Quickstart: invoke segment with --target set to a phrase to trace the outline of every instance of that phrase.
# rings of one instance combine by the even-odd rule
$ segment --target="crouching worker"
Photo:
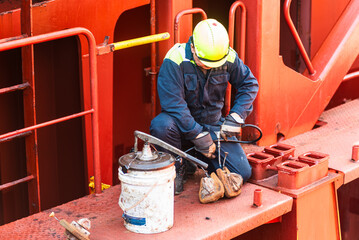
[[[197,157],[209,164],[207,171],[211,174],[219,168],[218,151],[215,143],[218,131],[224,139],[236,140],[241,131],[241,125],[252,110],[252,104],[257,94],[258,88],[258,82],[249,69],[242,61],[234,50],[229,47],[229,39],[228,34],[224,26],[214,19],[209,19],[199,22],[195,27],[192,35],[187,43],[175,44],[168,52],[165,57],[158,76],[158,91],[162,112],[151,121],[150,134],[182,150],[190,144],[200,153]],[[226,151],[227,155],[225,165],[231,173],[241,174],[244,183],[251,177],[251,167],[240,144],[231,142],[221,142],[221,148],[220,153],[222,162]],[[222,112],[228,81],[236,91],[233,105],[228,116],[223,117]],[[186,165],[183,160],[176,163],[175,194],[183,192],[183,179],[186,169]]]

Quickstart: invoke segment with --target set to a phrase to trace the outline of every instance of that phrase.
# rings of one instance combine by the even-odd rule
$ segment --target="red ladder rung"
[[[15,40],[20,39],[27,37],[27,34],[23,34],[18,36],[6,38],[2,39],[0,39],[0,44],[3,43]]]
[[[0,185],[0,191],[4,190],[19,184],[22,183],[30,181],[35,178],[34,177],[33,175],[29,175],[29,176],[13,181],[5,184]]]
[[[23,90],[31,86],[30,85],[27,81],[26,83],[24,83],[20,84],[5,88],[1,88],[0,90],[0,94],[8,93],[11,92],[19,90]]]
[[[30,135],[30,133],[31,135],[33,131],[25,131],[27,132],[20,133],[13,136],[1,139],[0,138],[0,143],[9,141],[14,139],[17,138],[25,137]]]

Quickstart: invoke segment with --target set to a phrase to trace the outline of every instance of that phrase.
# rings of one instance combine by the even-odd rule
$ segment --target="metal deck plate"
[[[296,199],[305,195],[320,188],[325,184],[330,184],[333,182],[337,182],[338,186],[342,185],[342,176],[339,174],[331,172],[329,172],[327,176],[320,179],[308,185],[298,189],[291,189],[280,187],[278,185],[278,174],[272,176],[263,180],[257,181],[250,181],[261,186],[280,192],[289,196],[291,196]]]
[[[359,100],[357,99],[324,112],[319,119],[328,123],[326,125],[284,141],[282,142],[292,145],[296,147],[296,156],[309,151],[315,151],[330,154],[329,163],[329,168],[344,173],[344,184],[356,179],[359,177],[359,162],[354,162],[351,160],[352,154],[352,144],[359,141]]]
[[[0,227],[0,239],[59,239],[63,238],[64,230],[57,221],[49,217],[50,212],[54,211],[59,219],[65,219],[70,222],[85,217],[89,218],[92,222],[91,239],[148,239],[179,239],[227,239],[232,238],[250,230],[290,211],[292,206],[293,199],[289,196],[281,194],[275,191],[249,183],[244,185],[241,196],[231,199],[220,199],[217,203],[205,204],[200,204],[198,198],[199,178],[198,174],[186,183],[184,192],[175,198],[174,227],[167,232],[151,235],[138,234],[130,232],[123,226],[122,212],[117,203],[120,193],[120,186],[112,187],[99,196],[91,195],[11,223]],[[359,141],[359,100],[353,101],[327,111],[322,114],[321,119],[329,124],[282,142],[296,146],[295,156],[310,151],[315,151],[330,154],[329,167],[344,173],[344,182],[347,183],[359,177],[359,164],[351,161],[352,142]],[[263,206],[258,208],[252,207],[254,190],[258,188],[263,189]],[[260,150],[264,148],[246,144],[244,148],[247,153]],[[299,194],[295,192],[286,194],[294,196]]]
[[[314,151],[329,154],[329,168],[344,173],[344,184],[356,179],[359,178],[359,162],[355,162],[351,160],[352,154],[352,144],[359,141],[359,100],[357,99],[324,112],[319,119],[327,123],[326,125],[320,127],[297,136],[283,141],[282,142],[296,147],[295,156],[296,156],[309,151]],[[252,145],[244,144],[243,148],[246,153],[261,151],[265,148],[263,147]]]
[[[54,208],[5,225],[0,228],[0,239],[62,239],[64,230],[56,220],[49,217],[50,212],[54,211],[58,219],[64,219],[69,222],[86,217],[91,220],[90,238],[103,240],[114,239],[229,239],[239,235],[261,225],[286,213],[291,211],[293,199],[290,197],[269,189],[257,186],[248,182],[243,186],[241,195],[232,199],[221,199],[215,203],[205,204],[201,204],[198,198],[199,182],[201,175],[198,170],[195,175],[190,178],[185,185],[185,190],[181,195],[175,196],[174,217],[174,226],[168,231],[156,234],[141,234],[129,232],[124,226],[124,221],[121,217],[122,211],[117,203],[120,193],[120,185],[112,187],[99,196],[90,195],[82,198]],[[254,189],[262,189],[263,206],[256,208],[252,206]]]

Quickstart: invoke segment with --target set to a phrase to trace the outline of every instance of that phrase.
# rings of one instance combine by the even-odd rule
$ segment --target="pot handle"
[[[139,138],[145,142],[151,143],[157,145],[170,151],[173,153],[185,158],[195,164],[203,168],[207,169],[208,165],[208,164],[188,154],[169,144],[153,136],[136,130],[134,133],[135,137],[134,151],[136,152],[138,151],[137,146],[137,138]]]

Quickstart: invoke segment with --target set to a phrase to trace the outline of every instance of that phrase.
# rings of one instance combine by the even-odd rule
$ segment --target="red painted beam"
[[[359,52],[359,14],[359,0],[350,1],[317,53],[312,59],[312,63],[316,71],[313,75],[307,72],[301,74],[291,69],[284,64],[282,58],[279,54],[280,50],[280,2],[273,0],[264,1],[260,0],[252,1],[244,0],[248,14],[248,25],[257,26],[257,30],[248,32],[246,41],[247,45],[247,56],[246,63],[258,79],[260,88],[257,98],[254,104],[254,111],[247,120],[261,127],[264,136],[258,144],[263,145],[269,145],[277,142],[277,136],[283,136],[289,138],[305,132],[311,130],[322,113],[355,60]]]

